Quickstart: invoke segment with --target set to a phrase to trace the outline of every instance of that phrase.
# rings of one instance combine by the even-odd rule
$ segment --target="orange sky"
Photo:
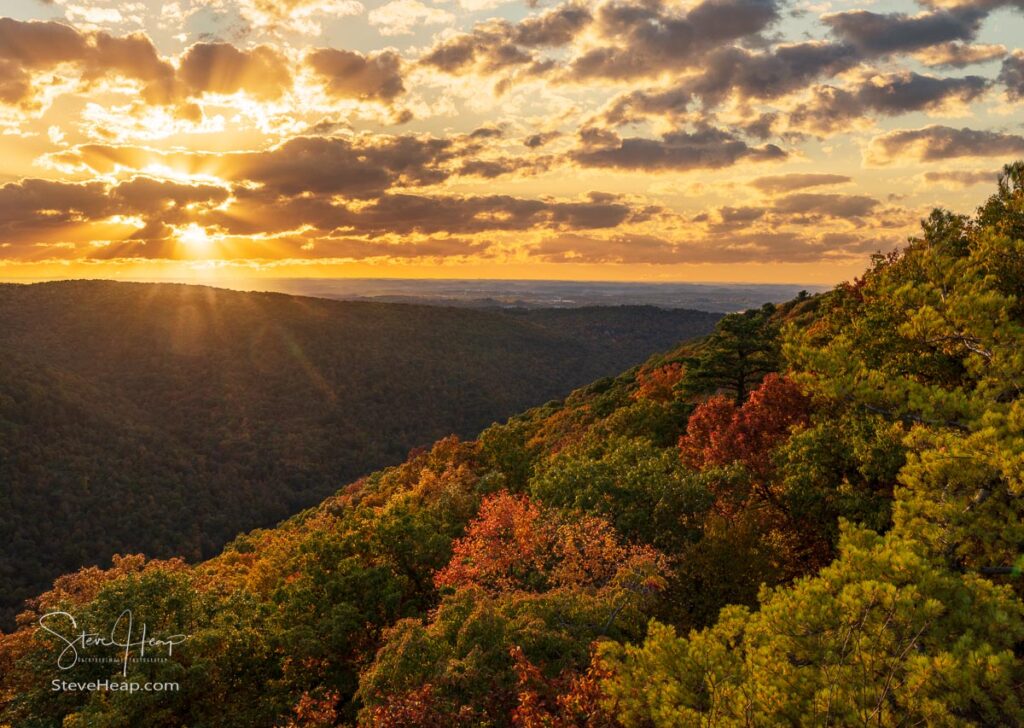
[[[771,0],[609,0],[526,3],[497,0],[192,0],[121,2],[113,0],[7,0],[0,30],[0,280],[31,280],[73,277],[233,281],[257,278],[350,276],[833,283],[860,273],[872,252],[900,245],[935,204],[967,212],[988,195],[1001,164],[1024,156],[1020,104],[1024,94],[1024,15],[1020,0],[938,0],[916,3],[778,2]]]

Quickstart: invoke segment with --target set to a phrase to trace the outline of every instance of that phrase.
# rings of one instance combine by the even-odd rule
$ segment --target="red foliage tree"
[[[771,473],[770,452],[787,438],[792,428],[807,422],[810,412],[810,401],[800,390],[796,383],[784,376],[769,373],[741,407],[737,407],[728,397],[714,396],[699,406],[690,417],[686,433],[679,441],[680,456],[690,466],[699,469],[714,465],[723,465],[739,461],[760,481],[769,480]]]

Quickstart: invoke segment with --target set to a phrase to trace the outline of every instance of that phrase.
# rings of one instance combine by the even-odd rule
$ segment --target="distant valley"
[[[0,623],[9,627],[20,600],[43,589],[54,576],[126,552],[197,559],[213,554],[239,531],[274,523],[319,500],[353,478],[404,459],[408,450],[453,433],[468,436],[518,411],[563,396],[576,387],[642,362],[651,354],[710,331],[720,315],[698,311],[635,306],[503,310],[339,301],[183,285],[77,281],[29,285],[0,285],[0,533]]]

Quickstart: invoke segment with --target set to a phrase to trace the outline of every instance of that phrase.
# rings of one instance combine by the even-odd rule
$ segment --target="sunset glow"
[[[534,4],[496,0],[234,0],[119,3],[115,0],[7,0],[0,24],[0,148],[5,160],[0,198],[0,280],[78,277],[213,278],[376,276],[834,283],[860,273],[871,254],[901,245],[935,203],[968,213],[988,194],[1000,165],[1024,156],[1021,101],[1024,96],[1024,15],[1020,1],[966,0],[885,3],[847,2],[572,0]]]

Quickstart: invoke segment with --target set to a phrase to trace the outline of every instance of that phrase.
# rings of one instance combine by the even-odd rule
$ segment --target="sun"
[[[190,223],[189,225],[176,231],[176,238],[183,244],[190,248],[199,249],[207,247],[211,240],[205,228],[195,223]]]

